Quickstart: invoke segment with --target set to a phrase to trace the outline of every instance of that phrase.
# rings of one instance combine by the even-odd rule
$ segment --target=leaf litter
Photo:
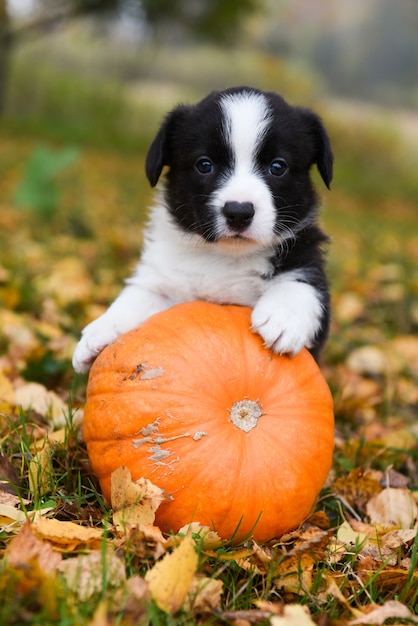
[[[122,164],[117,157],[85,152],[74,161],[70,175],[82,177],[86,210],[75,207],[83,237],[67,230],[74,199],[70,187],[57,187],[47,226],[36,208],[17,211],[10,200],[25,172],[10,164],[1,202],[0,265],[0,597],[15,615],[35,616],[41,605],[46,624],[57,623],[61,603],[66,604],[74,622],[96,626],[147,624],[154,612],[203,624],[209,617],[219,624],[326,625],[384,624],[387,620],[417,623],[416,602],[418,595],[417,485],[418,327],[418,241],[412,230],[400,245],[391,233],[382,232],[373,250],[363,256],[358,233],[343,231],[347,256],[335,249],[331,261],[335,264],[333,329],[322,366],[334,396],[337,428],[334,465],[314,512],[299,528],[262,546],[251,541],[232,547],[211,529],[192,524],[167,537],[154,524],[155,512],[164,495],[149,481],[133,481],[125,467],[112,476],[113,511],[101,499],[81,436],[85,381],[73,375],[70,362],[79,328],[102,311],[117,291],[128,261],[134,259],[139,238],[129,222],[138,219],[129,201],[115,217],[115,185],[120,180],[119,200],[126,197],[121,189],[130,171],[133,178],[143,162],[136,158]],[[41,223],[47,231],[42,242],[32,236]],[[334,238],[340,240],[339,225],[334,223]]]

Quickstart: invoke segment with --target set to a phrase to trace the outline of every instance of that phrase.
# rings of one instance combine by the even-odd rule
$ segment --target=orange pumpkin
[[[134,479],[145,477],[164,489],[167,497],[156,513],[156,523],[164,531],[176,531],[188,522],[197,521],[216,530],[221,537],[240,539],[251,535],[259,541],[278,536],[297,526],[310,513],[330,468],[333,449],[333,409],[330,391],[316,363],[308,351],[304,350],[293,358],[275,355],[263,346],[261,338],[250,331],[250,309],[236,306],[224,306],[201,302],[179,304],[153,316],[138,328],[121,336],[101,353],[93,365],[88,383],[84,422],[84,434],[92,466],[99,479],[104,496],[110,501],[110,474],[122,464],[129,468]]]

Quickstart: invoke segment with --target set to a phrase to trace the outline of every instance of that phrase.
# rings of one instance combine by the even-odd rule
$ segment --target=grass
[[[198,573],[223,584],[221,604],[199,614],[184,605],[172,615],[161,610],[146,594],[139,591],[139,582],[161,554],[161,544],[137,531],[119,535],[89,464],[79,425],[87,377],[73,375],[70,359],[80,328],[113,299],[136,260],[150,193],[143,174],[144,152],[148,130],[137,139],[120,122],[131,118],[126,103],[105,86],[96,93],[78,88],[82,77],[57,76],[52,67],[38,68],[41,86],[32,103],[26,102],[27,66],[16,67],[14,98],[21,94],[18,106],[1,131],[0,163],[3,174],[0,207],[0,478],[2,487],[20,500],[18,508],[28,516],[42,510],[44,517],[100,531],[100,546],[71,549],[43,536],[42,550],[62,554],[64,563],[94,553],[99,554],[94,591],[86,598],[81,594],[86,585],[81,568],[74,586],[63,573],[50,572],[37,551],[32,559],[12,561],[12,546],[22,532],[23,524],[8,522],[0,507],[0,623],[9,625],[112,626],[199,624],[269,623],[269,611],[283,611],[283,606],[305,605],[316,623],[338,626],[388,600],[399,600],[415,615],[417,611],[417,537],[401,542],[395,551],[396,565],[381,545],[385,532],[369,523],[367,483],[390,470],[407,479],[414,498],[418,484],[416,415],[418,376],[413,357],[391,363],[395,340],[402,335],[413,341],[418,327],[418,241],[416,233],[416,173],[409,164],[404,144],[394,132],[364,121],[349,131],[336,119],[330,121],[338,172],[331,193],[326,195],[323,220],[332,237],[329,262],[334,304],[332,332],[322,366],[334,395],[337,429],[333,469],[318,502],[316,517],[293,534],[263,546],[226,544],[209,549],[198,534],[194,538],[198,560]],[[42,136],[44,176],[54,193],[54,203],[45,205],[42,194],[35,194],[39,201],[16,204],[16,192],[30,176],[26,165],[40,152],[38,136]],[[11,392],[35,380],[64,401],[64,417],[26,405],[20,408],[11,399]],[[385,371],[352,370],[349,360],[357,349],[378,348],[391,366]],[[82,146],[73,162],[54,174],[48,165],[75,143]],[[123,579],[116,582],[108,548],[126,572]],[[338,532],[344,521],[352,525],[352,540],[340,541]],[[347,310],[347,294],[357,305],[356,314]],[[361,529],[374,533],[375,541],[361,539]]]

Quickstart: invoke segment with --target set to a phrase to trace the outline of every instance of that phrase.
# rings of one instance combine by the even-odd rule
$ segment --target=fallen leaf
[[[398,360],[398,370],[404,369],[408,369],[416,376],[418,376],[418,337],[411,335],[404,336],[399,336],[391,341],[388,347],[388,352],[393,358]]]
[[[111,473],[111,499],[113,510],[113,522],[119,531],[124,531],[129,526],[133,526],[152,525],[155,519],[155,513],[158,507],[164,498],[163,494],[163,490],[153,484],[149,479],[141,478],[135,481],[132,480],[131,472],[127,467],[121,466]]]
[[[194,577],[184,602],[184,609],[198,615],[212,612],[220,607],[221,598],[223,591],[223,581],[198,575]]]
[[[392,468],[393,467],[388,467],[383,474],[380,480],[380,484],[384,487],[405,488],[407,487],[411,479]]]
[[[61,563],[59,569],[66,581],[68,587],[82,601],[90,599],[96,594],[110,587],[116,587],[122,584],[125,580],[126,576],[124,563],[112,550],[99,550],[73,558],[67,559]]]
[[[183,534],[198,537],[199,541],[202,541],[201,546],[203,550],[214,550],[222,546],[225,542],[219,536],[216,532],[212,530],[207,526],[203,526],[198,522],[193,522],[184,526],[178,531],[178,536]],[[172,538],[175,540],[175,537]]]
[[[299,595],[308,592],[312,584],[312,573],[315,564],[315,560],[309,553],[303,553],[297,556],[286,557],[281,561],[272,574],[275,586],[287,592]]]
[[[414,500],[411,492],[407,489],[399,489],[390,487],[385,489],[370,499],[366,506],[366,511],[371,523],[376,523],[387,527],[392,526],[398,526],[405,529],[412,528],[416,520],[418,513],[418,507]]]
[[[334,303],[334,310],[336,318],[339,321],[343,323],[348,323],[356,321],[364,315],[365,309],[365,300],[357,294],[353,292],[348,292],[339,294]]]
[[[15,389],[15,404],[22,407],[23,411],[33,410],[42,415],[52,420],[62,418],[67,410],[67,404],[54,392],[49,390],[43,385],[39,383],[31,382],[20,386]]]
[[[1,491],[10,493],[11,494],[15,494],[17,489],[19,485],[19,476],[15,468],[6,456],[0,455],[0,494],[1,496]]]
[[[62,558],[60,554],[53,550],[51,546],[37,537],[33,532],[31,523],[27,522],[16,536],[12,540],[7,549],[7,561],[9,565],[16,566],[21,566],[29,564],[33,561],[37,561],[40,569],[43,573],[51,573],[57,570],[61,562]]]
[[[194,576],[197,570],[198,560],[194,542],[191,537],[186,536],[180,545],[171,552],[166,554],[161,560],[156,563],[152,569],[147,572],[145,579],[148,583],[150,592],[152,597],[161,610],[172,615],[180,608],[191,588]]]
[[[400,602],[395,600],[386,601],[382,606],[378,606],[363,616],[347,622],[349,626],[355,626],[365,624],[381,625],[388,619],[405,619],[415,624],[418,624],[418,618],[415,617],[407,607]]]
[[[28,477],[29,479],[29,492],[33,497],[42,496],[51,490],[51,483],[53,474],[51,448],[47,444],[43,449],[36,453],[29,463]]]
[[[363,544],[367,541],[369,537],[369,533],[364,533],[354,530],[348,521],[344,521],[339,527],[336,536],[337,541],[347,546],[359,546]]]
[[[364,512],[367,503],[371,497],[380,492],[382,488],[378,480],[371,474],[360,468],[355,468],[346,476],[338,479],[332,484],[332,489],[335,495],[340,497],[352,507],[361,512]]]
[[[85,527],[68,521],[63,521],[39,517],[33,523],[32,527],[34,532],[38,537],[46,540],[53,544],[56,549],[62,551],[72,551],[84,549],[88,546],[91,550],[100,548],[104,540],[102,531],[96,528]]]
[[[6,413],[10,412],[14,403],[14,397],[15,395],[13,386],[11,382],[4,372],[0,370],[0,413]]]
[[[6,491],[2,489],[0,489],[0,505],[6,505],[14,507],[18,507],[21,503],[21,499],[17,496],[12,493]],[[26,504],[29,501],[25,501]]]
[[[309,609],[299,604],[290,604],[284,606],[282,615],[275,615],[270,618],[270,626],[316,626],[310,615]]]
[[[27,516],[21,511],[17,509],[13,506],[9,504],[0,504],[0,529],[7,530],[7,527],[16,522],[21,523],[25,522],[27,520]]]
[[[386,566],[395,567],[398,562],[397,554],[393,550],[388,547],[378,546],[372,545],[368,545],[363,547],[359,554],[360,558],[366,558],[370,557],[377,563],[382,563]]]
[[[91,296],[93,285],[85,265],[82,260],[76,256],[71,256],[57,260],[47,275],[39,278],[37,282],[37,286],[40,292],[45,296],[53,296],[60,306],[64,307],[69,304],[87,301]]]
[[[416,528],[410,529],[394,530],[387,533],[382,536],[381,539],[382,546],[394,549],[404,546],[405,547],[409,546],[414,541],[416,534]]]
[[[384,353],[377,346],[367,345],[369,346],[364,346],[353,351],[349,356],[347,360],[347,366],[353,371],[359,374],[370,375],[381,375],[385,373],[387,369],[387,362]]]

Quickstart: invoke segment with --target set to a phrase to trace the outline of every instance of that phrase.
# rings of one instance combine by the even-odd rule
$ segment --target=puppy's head
[[[290,106],[278,94],[240,87],[212,93],[196,105],[178,107],[169,113],[148,152],[146,163],[146,173],[152,186],[156,186],[164,166],[168,166],[165,188],[165,198],[168,209],[181,229],[198,235],[208,242],[247,246],[267,247],[293,236],[307,223],[316,210],[316,196],[309,175],[311,167],[316,164],[324,182],[329,187],[332,177],[333,159],[328,136],[319,117],[308,109]]]

